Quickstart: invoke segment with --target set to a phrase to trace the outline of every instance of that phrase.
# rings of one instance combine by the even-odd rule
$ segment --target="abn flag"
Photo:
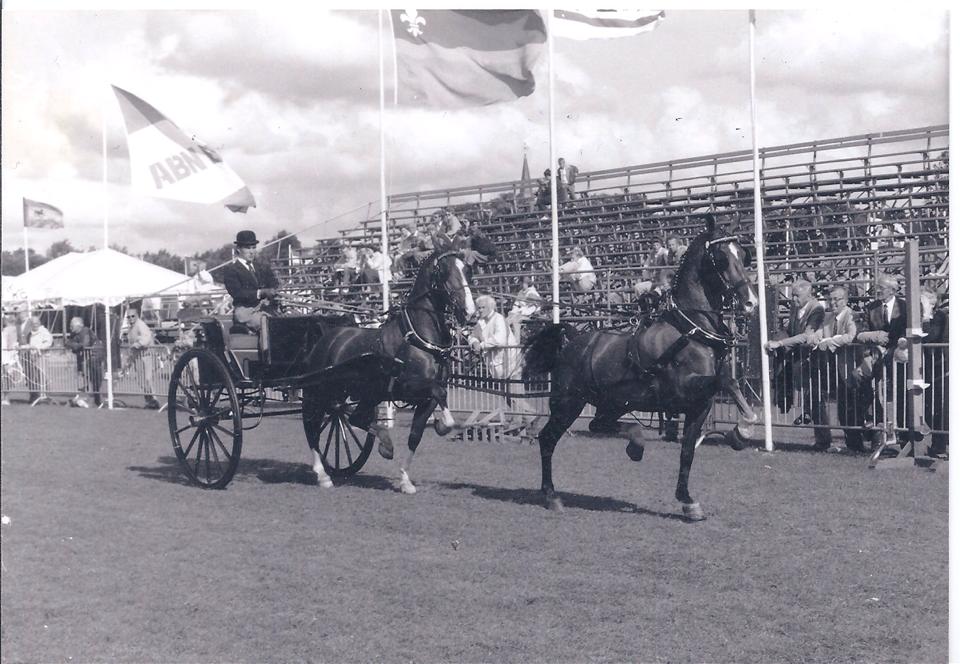
[[[576,10],[555,10],[551,29],[554,37],[584,40],[599,38],[611,38],[632,36],[652,31],[658,26],[665,16],[665,12],[661,10],[627,9],[580,9]]]
[[[121,109],[127,134],[132,186],[147,195],[174,200],[206,204],[221,204],[235,212],[246,212],[247,208],[257,206],[251,192],[235,172],[227,166],[216,152],[195,137],[189,137],[169,119],[141,99],[113,85]]]
[[[23,198],[23,208],[24,226],[30,228],[59,229],[64,227],[63,214],[61,210],[49,204],[28,199]]]
[[[532,69],[546,42],[546,32],[542,17],[534,10],[391,10],[396,49],[398,85],[398,102],[402,105],[453,108],[480,106],[511,100],[530,95],[536,89]]]

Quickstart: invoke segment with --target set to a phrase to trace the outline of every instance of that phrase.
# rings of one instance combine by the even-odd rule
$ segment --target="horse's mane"
[[[714,231],[711,229],[707,229],[696,236],[689,244],[687,249],[684,254],[678,267],[670,290],[676,290],[677,286],[685,279],[689,279],[689,273],[697,269],[704,254],[706,242],[714,237]]]

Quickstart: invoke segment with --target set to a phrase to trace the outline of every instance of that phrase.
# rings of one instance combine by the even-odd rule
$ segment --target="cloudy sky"
[[[39,250],[64,237],[80,248],[102,243],[105,208],[110,220],[110,241],[138,252],[165,248],[185,255],[227,242],[240,228],[253,228],[263,238],[282,228],[299,231],[303,240],[334,235],[337,228],[356,222],[379,195],[377,11],[29,11],[4,9],[2,25],[2,237],[4,250],[23,246],[21,197],[45,200],[65,211],[66,229],[30,232],[30,245]],[[557,152],[586,171],[750,148],[747,11],[670,10],[657,31],[634,38],[594,42],[556,41]],[[758,12],[757,73],[761,146],[948,123],[948,19],[942,8],[871,12],[856,5],[852,8]],[[538,91],[528,98],[496,106],[452,112],[390,108],[387,115],[389,190],[395,193],[517,179],[525,142],[534,174],[548,166],[546,56],[537,65]],[[125,135],[110,83],[129,90],[217,149],[253,192],[259,206],[242,216],[219,208],[145,198],[130,190]],[[101,134],[105,121],[109,155],[107,196],[102,187]],[[326,219],[359,208],[363,211],[317,226]]]

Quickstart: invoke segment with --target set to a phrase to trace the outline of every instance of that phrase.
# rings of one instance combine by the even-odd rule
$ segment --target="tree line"
[[[186,259],[201,260],[208,270],[232,259],[234,243],[228,243],[219,247],[210,249],[185,257],[161,248],[157,251],[134,254],[126,246],[110,245],[111,249],[136,257],[146,262],[180,273],[185,273]],[[30,249],[28,255],[31,270],[70,252],[84,251],[74,247],[69,240],[65,239],[54,243],[43,254]],[[17,276],[25,272],[24,250],[20,248],[12,251],[3,250],[0,254],[0,273],[5,276]],[[261,249],[261,260],[268,262],[278,256],[286,257],[291,249],[301,249],[301,243],[295,235],[275,245]],[[267,244],[288,234],[287,230],[281,230],[263,244]],[[95,251],[101,247],[91,246],[85,251]],[[214,271],[213,276],[218,277]]]

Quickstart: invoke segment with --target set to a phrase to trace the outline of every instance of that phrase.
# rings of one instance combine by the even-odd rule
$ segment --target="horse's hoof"
[[[438,435],[442,437],[448,435],[452,431],[452,427],[447,426],[440,418],[434,420],[434,427],[435,431]]]
[[[693,522],[702,521],[706,519],[702,509],[698,502],[687,504],[683,504],[683,517],[689,522]]]
[[[404,472],[401,476],[399,484],[400,490],[403,494],[409,495],[413,495],[417,493],[417,490],[415,486],[410,480],[408,475]]]
[[[593,433],[604,434],[616,434],[620,432],[621,426],[620,422],[616,421],[611,422],[607,421],[594,419],[589,422],[588,426],[588,430]]]
[[[645,449],[643,445],[638,443],[631,439],[626,446],[626,453],[631,460],[635,462],[641,461],[643,457]]]
[[[735,451],[740,451],[746,448],[749,443],[749,440],[742,436],[736,426],[734,428],[727,432],[725,436],[728,443]]]
[[[564,511],[563,503],[559,497],[555,495],[546,497],[545,501],[545,505],[548,510],[552,512],[559,513],[563,513]]]
[[[332,488],[334,485],[331,479],[322,468],[320,470],[314,469],[313,470],[317,477],[317,483],[319,487],[326,488]]]
[[[385,460],[392,460],[394,457],[394,448],[388,430],[383,427],[378,426],[372,427],[370,431],[374,434],[378,441],[378,452]]]

